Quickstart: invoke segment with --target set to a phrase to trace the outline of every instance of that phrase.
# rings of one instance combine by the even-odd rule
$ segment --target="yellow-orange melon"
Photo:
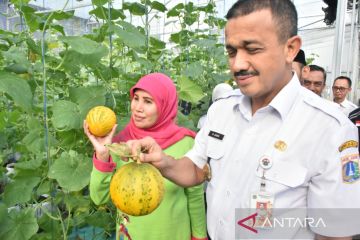
[[[86,121],[89,127],[89,131],[94,135],[98,137],[102,137],[107,135],[112,129],[113,127],[116,123],[116,116],[114,112],[109,108],[104,106],[96,106],[89,111],[86,117]]]
[[[141,216],[146,215],[154,211],[160,204],[163,198],[164,192],[164,180],[158,169],[148,163],[143,163],[131,162],[120,167],[113,176],[110,183],[110,194],[112,201],[116,207],[124,213],[134,216]]]

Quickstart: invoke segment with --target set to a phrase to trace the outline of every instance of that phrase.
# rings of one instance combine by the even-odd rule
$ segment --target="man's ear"
[[[292,63],[294,59],[299,51],[302,43],[301,37],[297,35],[288,39],[285,45],[285,50],[286,62],[291,63]]]

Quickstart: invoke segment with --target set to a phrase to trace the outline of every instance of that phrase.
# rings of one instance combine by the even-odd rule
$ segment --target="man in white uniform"
[[[348,93],[351,92],[351,87],[352,83],[351,79],[345,76],[339,76],[334,80],[332,88],[334,98],[334,102],[338,104],[341,111],[347,116],[348,116],[350,112],[356,109],[357,107],[358,106],[346,99]]]
[[[297,12],[291,0],[240,0],[235,3],[226,16],[228,20],[225,30],[226,44],[230,69],[240,90],[235,90],[225,98],[217,101],[210,107],[206,124],[197,135],[193,149],[182,158],[177,160],[164,154],[158,144],[151,137],[127,142],[135,155],[139,147],[147,151],[139,155],[142,162],[150,162],[159,169],[165,177],[182,186],[190,186],[198,184],[211,177],[207,189],[207,215],[208,231],[212,240],[221,240],[244,239],[248,236],[238,235],[241,221],[236,211],[254,207],[261,213],[261,206],[266,206],[265,218],[272,215],[270,210],[304,208],[310,217],[319,217],[315,210],[325,208],[329,214],[336,217],[323,216],[325,223],[336,227],[326,227],[310,226],[306,231],[313,237],[320,239],[333,239],[327,237],[338,237],[338,239],[351,239],[351,236],[360,233],[360,194],[358,140],[357,130],[349,120],[330,103],[302,87],[297,77],[292,71],[292,62],[301,46],[301,40],[297,33]],[[350,208],[354,214],[332,214],[334,208]],[[290,238],[299,238],[298,232],[299,228],[292,228],[287,233]],[[269,239],[267,231],[259,228],[265,239]],[[255,223],[247,227],[255,232]],[[251,236],[258,239],[258,235]]]

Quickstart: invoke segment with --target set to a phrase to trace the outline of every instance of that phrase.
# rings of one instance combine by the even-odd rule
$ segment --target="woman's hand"
[[[86,134],[93,146],[95,151],[96,157],[99,160],[107,162],[109,161],[109,155],[110,157],[109,151],[107,147],[105,147],[106,144],[110,144],[112,143],[112,139],[116,130],[117,124],[115,124],[110,133],[107,135],[103,137],[97,137],[91,134],[88,127],[86,120],[84,120],[83,125],[84,133]]]

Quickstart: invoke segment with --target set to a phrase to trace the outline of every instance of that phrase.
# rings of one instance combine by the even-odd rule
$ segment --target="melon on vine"
[[[121,211],[126,214],[134,216],[141,216],[149,214],[155,210],[160,204],[164,195],[164,180],[159,170],[149,163],[142,163],[138,161],[125,164],[118,169],[113,176],[110,183],[110,197],[115,206]],[[130,151],[123,147],[126,144],[119,144],[115,143],[108,146],[110,150],[122,157],[130,157],[138,160],[138,156],[129,156]]]
[[[96,106],[89,111],[86,117],[86,121],[88,125],[89,129],[90,132],[95,136],[99,137],[103,137],[107,135],[112,129],[113,127],[116,123],[116,116],[114,112],[109,108],[104,106]]]

